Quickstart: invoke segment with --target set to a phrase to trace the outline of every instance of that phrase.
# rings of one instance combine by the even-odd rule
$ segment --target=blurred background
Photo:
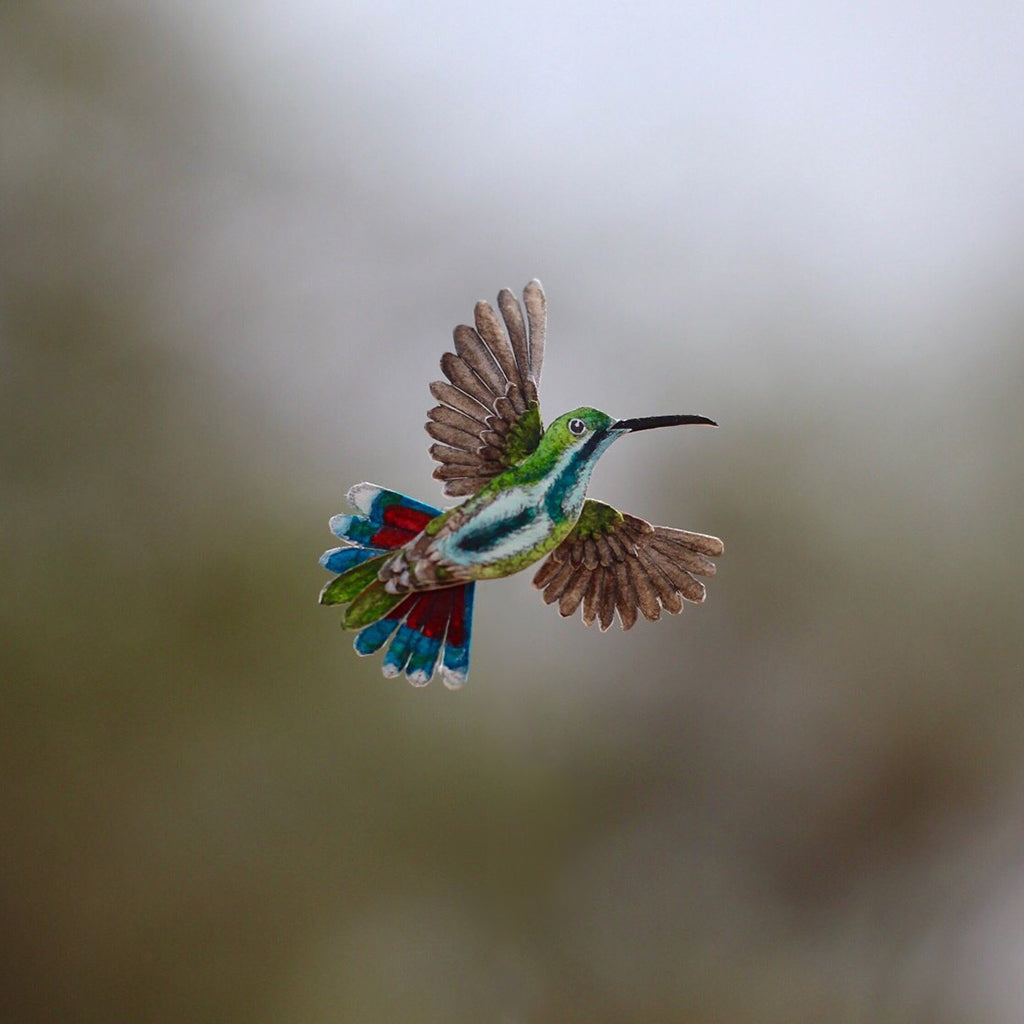
[[[0,597],[0,894],[4,1020],[328,1022],[1019,1022],[1024,1001],[1024,634],[1021,621],[1024,272],[1024,10],[1019,3],[515,4],[88,2],[39,1],[0,8],[2,211]],[[624,416],[683,411],[715,416],[719,431],[661,431],[621,442],[600,463],[590,493],[653,521],[721,535],[727,547],[705,605],[625,633],[588,631],[544,606],[525,575],[480,588],[470,686],[458,693],[385,679],[316,601],[328,526],[350,484],[367,479],[439,502],[422,426],[439,357],[475,302],[537,275],[548,289],[550,321],[543,401],[548,418],[583,403]]]

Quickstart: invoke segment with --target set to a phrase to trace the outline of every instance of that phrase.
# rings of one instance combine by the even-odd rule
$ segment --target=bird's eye
[[[571,418],[567,424],[569,432],[576,436],[581,436],[585,433],[587,428],[585,423],[582,419],[576,418]]]

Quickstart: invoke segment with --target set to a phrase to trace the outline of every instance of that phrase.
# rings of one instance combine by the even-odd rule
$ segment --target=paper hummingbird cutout
[[[414,686],[428,683],[439,663],[443,683],[455,689],[467,682],[475,582],[512,575],[548,556],[532,580],[547,604],[557,603],[561,616],[571,616],[582,603],[583,623],[609,629],[616,611],[624,630],[635,624],[638,611],[650,620],[658,619],[662,608],[675,615],[684,601],[703,602],[706,588],[696,577],[715,575],[711,557],[723,554],[723,543],[716,537],[653,525],[585,496],[596,461],[614,441],[630,432],[684,424],[716,424],[699,414],[617,419],[590,407],[574,409],[542,428],[538,392],[545,346],[546,304],[542,285],[533,279],[523,291],[525,310],[507,288],[497,295],[501,319],[487,301],[475,305],[475,325],[454,328],[455,352],[442,355],[441,369],[447,379],[429,385],[438,404],[428,412],[427,433],[438,442],[429,448],[446,495],[468,500],[444,511],[370,483],[357,484],[346,496],[359,515],[334,515],[329,528],[345,545],[325,551],[320,564],[337,575],[319,594],[322,605],[345,605],[342,626],[356,630],[355,651],[366,656],[388,645],[382,662],[385,677],[404,673]]]

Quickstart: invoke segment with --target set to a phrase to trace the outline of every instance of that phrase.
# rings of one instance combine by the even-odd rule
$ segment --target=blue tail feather
[[[425,685],[432,678],[443,643],[442,639],[419,633],[417,637],[406,668],[406,674],[410,682],[414,685]]]
[[[355,545],[366,546],[370,544],[378,528],[368,517],[345,514],[339,514],[331,517],[329,524],[332,533],[342,540],[346,540]]]
[[[363,548],[352,546],[347,546],[330,549],[324,552],[320,559],[320,564],[329,571],[340,575],[371,558],[384,553],[382,550],[374,548]]]
[[[354,645],[356,652],[364,656],[377,652],[388,640],[396,629],[399,623],[398,619],[383,618],[363,629],[355,636]]]
[[[411,498],[398,492],[392,491],[375,484],[365,482],[353,486],[348,492],[346,499],[352,506],[369,518],[371,522],[380,525],[384,519],[384,513],[389,506],[398,505],[403,508],[433,516],[439,515],[441,510]]]
[[[403,623],[399,627],[386,652],[382,666],[383,674],[388,677],[398,676],[405,668],[414,647],[418,634]]]

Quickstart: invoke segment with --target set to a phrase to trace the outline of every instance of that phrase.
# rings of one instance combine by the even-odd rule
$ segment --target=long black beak
[[[709,418],[699,415],[666,415],[624,419],[620,420],[613,424],[612,429],[618,431],[628,431],[632,432],[656,428],[679,425],[700,424],[717,426],[717,423]]]

